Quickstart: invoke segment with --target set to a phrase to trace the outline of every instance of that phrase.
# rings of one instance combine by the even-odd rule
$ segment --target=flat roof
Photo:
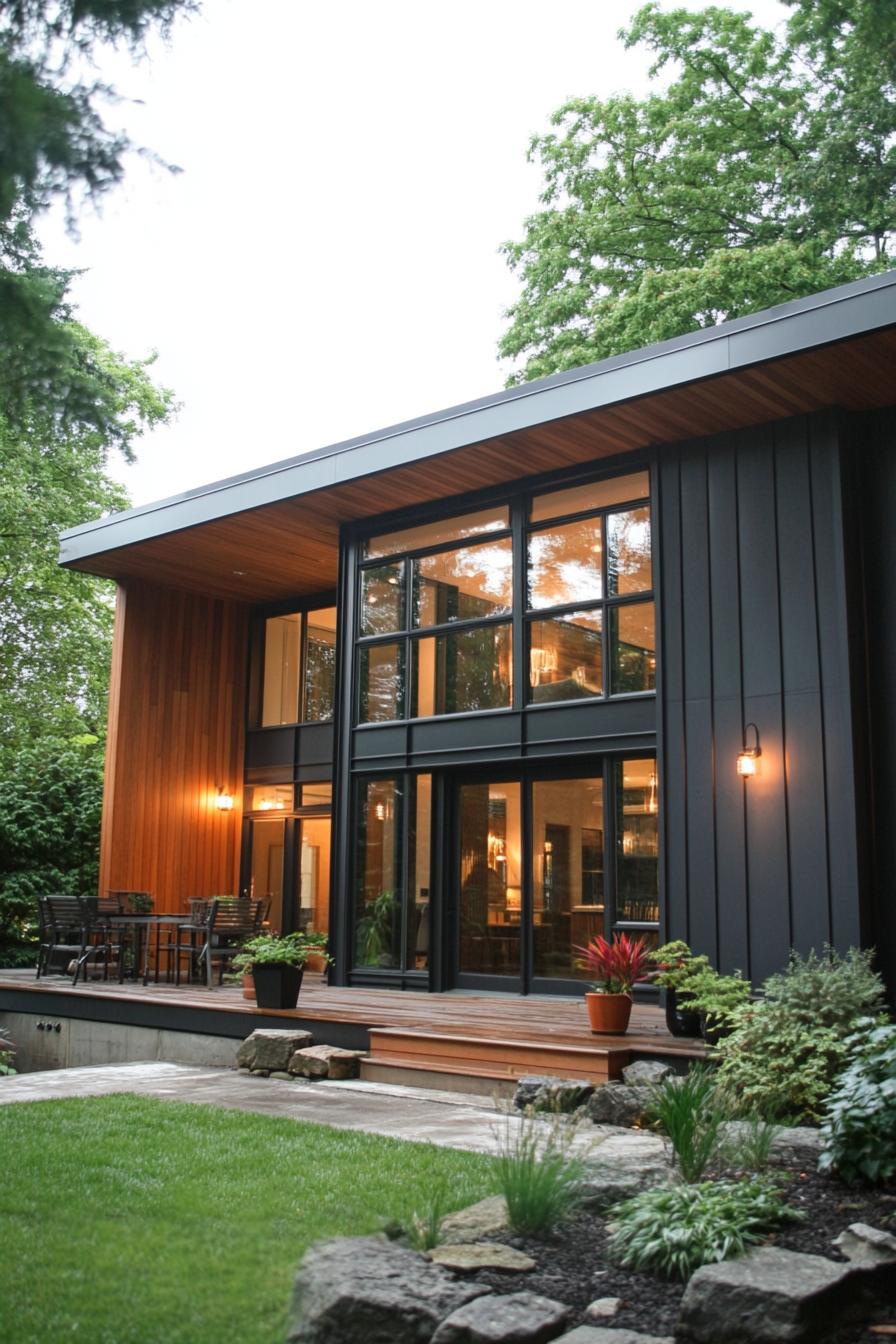
[[[280,461],[143,506],[95,520],[61,533],[59,563],[87,568],[89,558],[240,513],[354,481],[447,452],[568,417],[636,399],[896,325],[896,269],[645,348],[515,387],[502,392]]]

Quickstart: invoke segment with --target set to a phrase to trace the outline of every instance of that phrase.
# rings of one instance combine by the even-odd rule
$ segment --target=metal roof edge
[[[789,354],[842,340],[896,323],[896,270],[892,270],[593,364],[570,370],[231,477],[149,504],[83,524],[60,534],[60,563],[71,564],[102,553],[405,464],[483,440],[660,391]]]

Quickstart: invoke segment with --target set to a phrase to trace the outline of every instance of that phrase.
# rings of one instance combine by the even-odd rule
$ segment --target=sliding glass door
[[[596,936],[624,930],[656,942],[658,931],[658,803],[655,762],[652,758],[602,760],[574,777],[556,775],[512,781],[477,778],[459,782],[455,789],[454,900],[449,902],[456,954],[454,983],[465,988],[560,991],[583,979],[578,950]]]

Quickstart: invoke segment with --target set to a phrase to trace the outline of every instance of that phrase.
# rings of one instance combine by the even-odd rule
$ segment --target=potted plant
[[[646,940],[642,938],[630,938],[624,933],[615,933],[611,943],[601,936],[595,938],[585,947],[575,947],[575,951],[581,953],[579,964],[589,972],[594,981],[591,992],[584,994],[592,1032],[604,1034],[622,1034],[627,1030],[632,1008],[632,992],[634,983],[650,979],[650,953]]]
[[[698,1012],[691,1002],[690,985],[701,973],[710,970],[708,957],[701,955],[694,955],[688,945],[679,939],[657,948],[651,959],[655,969],[654,982],[665,991],[665,1012],[667,1029],[674,1037],[695,1037],[701,1035],[701,1020]]]
[[[320,952],[320,943],[309,944],[306,934],[293,933],[286,935],[264,934],[249,940],[234,960],[233,967],[237,974],[251,973],[254,981],[256,1002],[259,1007],[282,1009],[288,1009],[296,1006],[301,986],[304,966],[312,952]]]
[[[309,971],[324,972],[332,960],[327,954],[326,950],[328,941],[327,934],[307,930],[302,933],[309,950],[305,966]]]
[[[688,991],[690,1004],[700,1017],[701,1032],[707,1044],[714,1044],[732,1030],[732,1014],[750,998],[751,984],[737,972],[729,976],[723,975],[708,967],[689,980]]]

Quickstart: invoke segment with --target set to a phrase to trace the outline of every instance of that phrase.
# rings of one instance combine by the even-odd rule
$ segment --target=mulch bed
[[[606,1218],[582,1211],[566,1219],[548,1239],[502,1235],[491,1239],[507,1242],[535,1259],[538,1269],[524,1275],[481,1270],[471,1277],[497,1292],[532,1291],[571,1305],[576,1313],[574,1324],[599,1324],[607,1328],[625,1328],[659,1336],[673,1334],[685,1285],[615,1266],[606,1258]],[[831,1243],[851,1223],[862,1222],[883,1230],[896,1231],[896,1193],[857,1189],[817,1173],[778,1169],[786,1182],[788,1201],[807,1213],[803,1223],[786,1224],[766,1239],[766,1244],[836,1260],[845,1259]],[[614,1318],[590,1323],[583,1313],[588,1304],[600,1297],[620,1297],[625,1305]],[[872,1344],[877,1337],[869,1332],[868,1325],[849,1326],[831,1338],[833,1344]],[[893,1305],[882,1308],[868,1324],[896,1323],[896,1290]]]

